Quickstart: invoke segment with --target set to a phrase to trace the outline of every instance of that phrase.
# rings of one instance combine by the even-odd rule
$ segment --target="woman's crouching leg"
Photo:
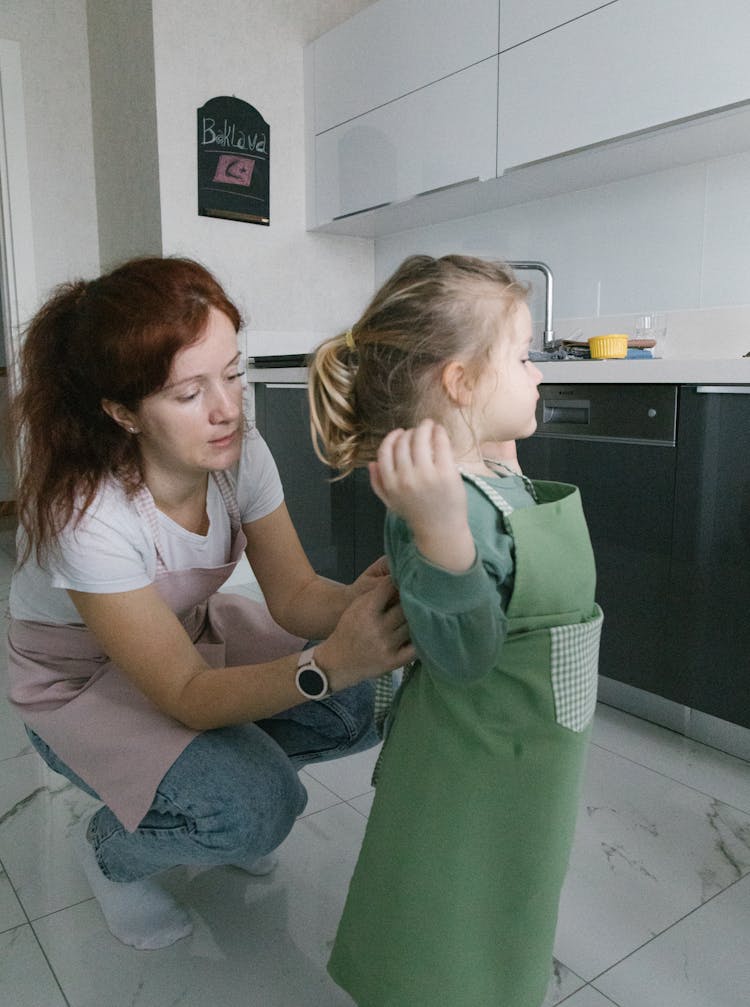
[[[328,760],[366,750],[380,741],[374,723],[374,682],[365,681],[337,693],[324,700],[308,702],[258,722],[258,726],[276,741],[298,768],[311,763]]]
[[[232,863],[246,868],[275,849],[289,833],[297,816],[304,810],[308,795],[299,780],[295,766],[277,744],[254,723],[206,731],[191,742],[161,780],[153,805],[135,831],[129,834],[106,807],[94,816],[88,834],[103,873],[112,881],[132,881],[178,865],[213,866]]]

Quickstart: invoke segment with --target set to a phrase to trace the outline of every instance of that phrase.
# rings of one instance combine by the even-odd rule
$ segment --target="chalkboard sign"
[[[257,110],[250,104],[234,97],[223,96],[211,99],[197,111],[198,171],[198,215],[225,218],[265,225],[270,224],[270,127]]]

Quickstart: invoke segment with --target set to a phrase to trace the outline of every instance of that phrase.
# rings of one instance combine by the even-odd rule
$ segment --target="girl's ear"
[[[116,423],[128,432],[133,433],[137,433],[137,422],[133,413],[121,404],[106,399],[102,399],[100,404],[103,411]]]
[[[473,391],[473,383],[470,379],[464,364],[457,360],[452,360],[447,363],[442,370],[441,381],[443,388],[451,402],[458,407],[467,407],[471,404]]]

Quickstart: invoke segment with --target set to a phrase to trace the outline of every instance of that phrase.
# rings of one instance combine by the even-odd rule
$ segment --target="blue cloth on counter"
[[[579,347],[566,348],[561,346],[551,351],[530,351],[528,355],[529,359],[534,362],[547,362],[565,360],[591,360],[590,352],[587,348]],[[654,359],[650,349],[628,347],[626,359]]]
[[[557,349],[548,351],[529,351],[528,358],[534,362],[546,362],[558,360],[564,360],[569,359],[569,355],[564,348],[558,347]]]

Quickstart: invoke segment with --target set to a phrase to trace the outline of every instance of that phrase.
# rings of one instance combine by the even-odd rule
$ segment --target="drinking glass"
[[[665,312],[653,312],[636,316],[634,334],[634,339],[655,339],[655,346],[651,348],[652,356],[657,357],[663,357],[665,348],[667,327]]]

